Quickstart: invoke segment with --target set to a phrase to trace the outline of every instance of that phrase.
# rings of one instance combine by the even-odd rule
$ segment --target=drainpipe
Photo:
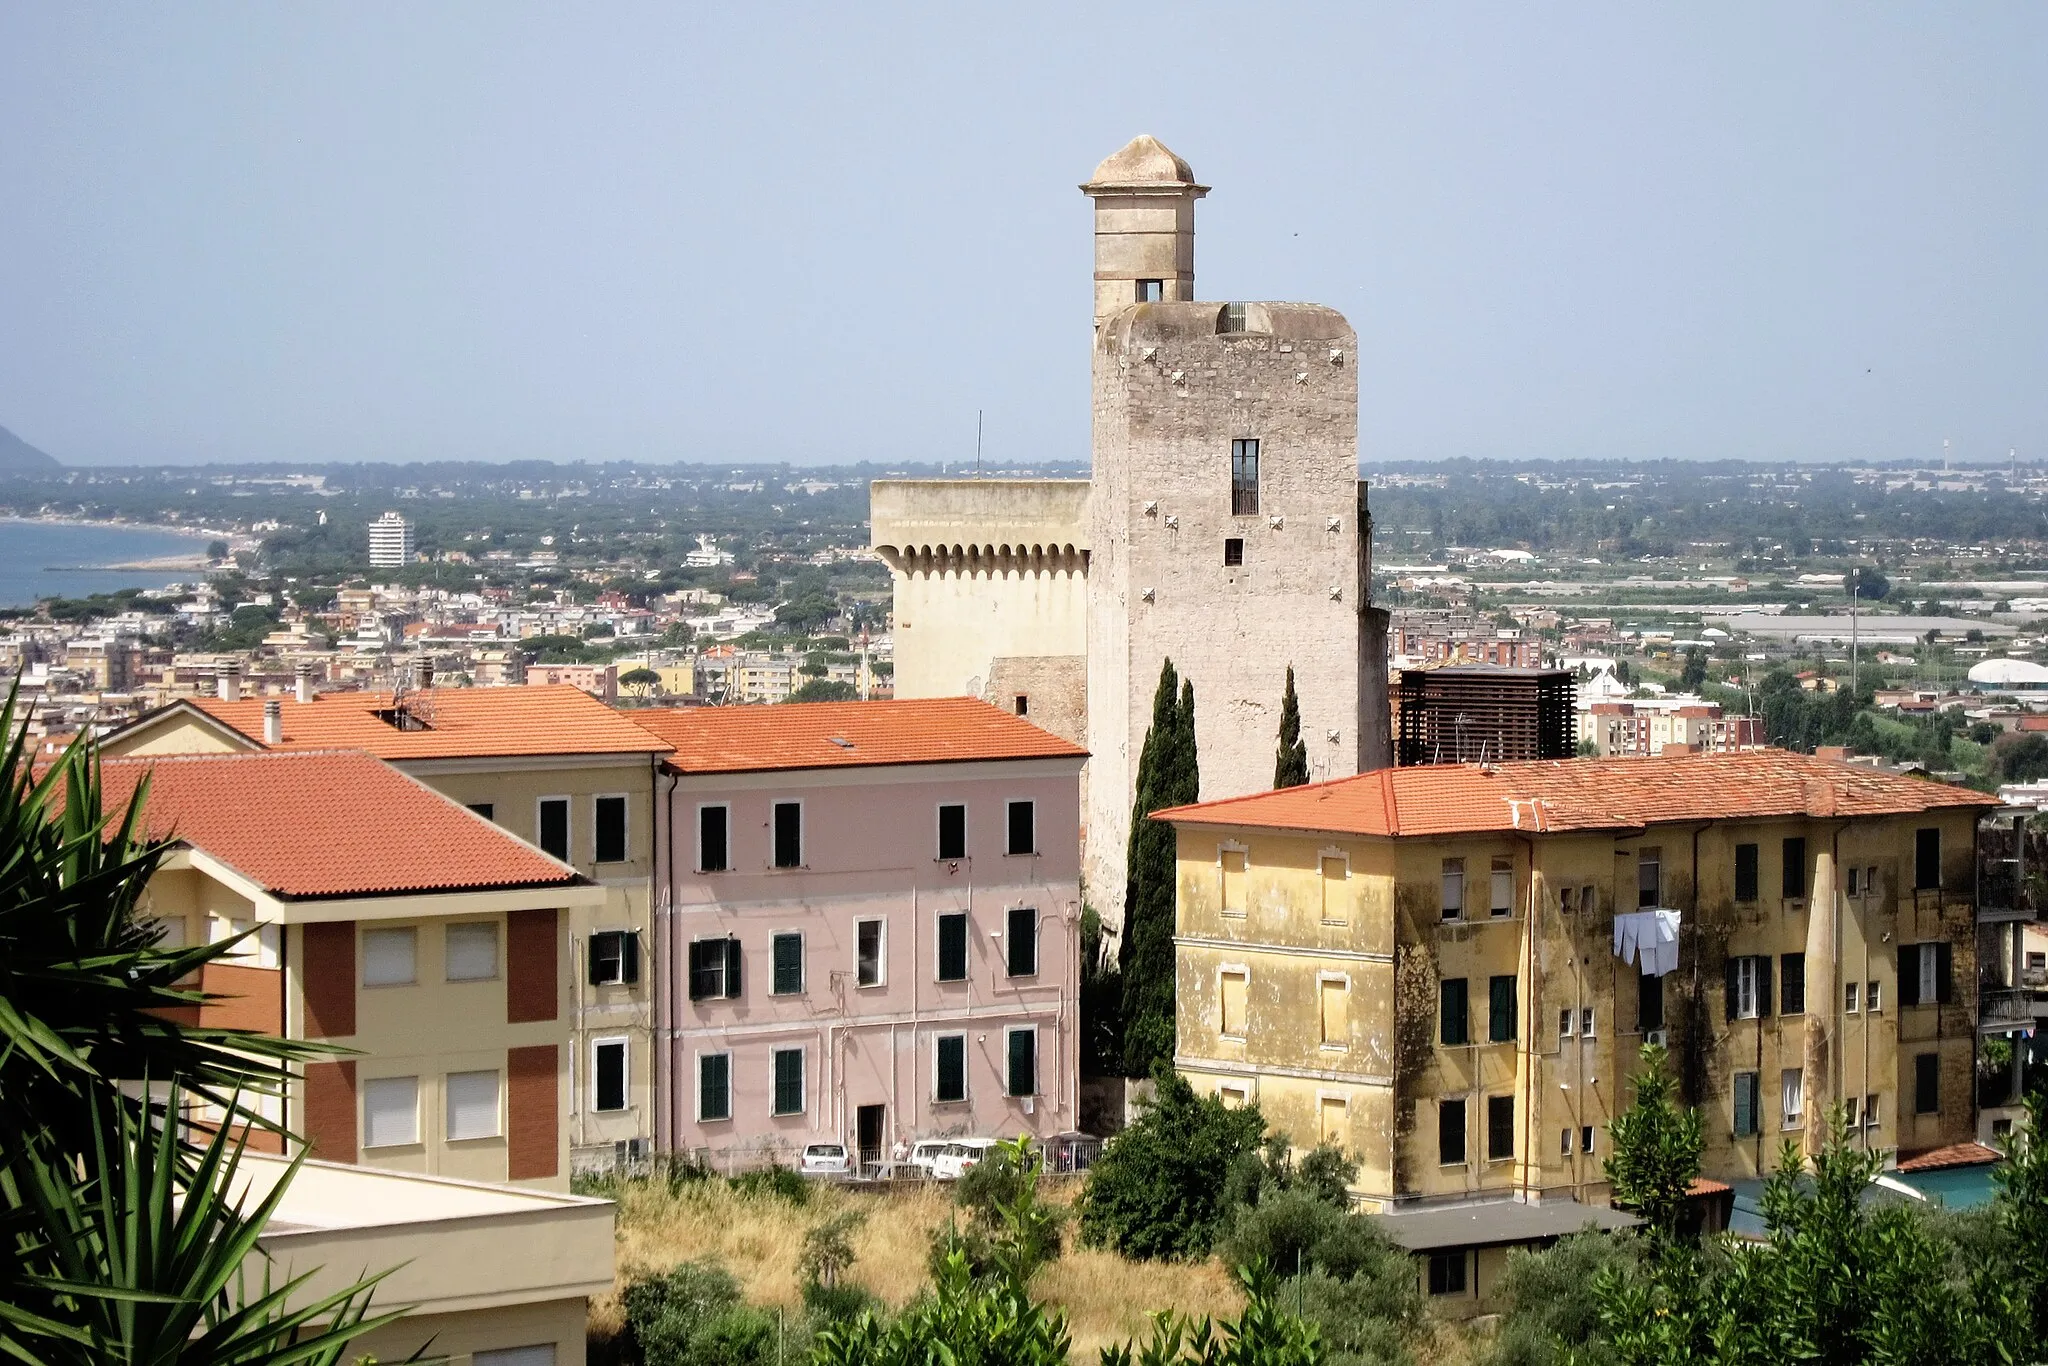
[[[656,1055],[651,1073],[654,1095],[656,1149],[664,1152],[673,1151],[676,1134],[672,1110],[676,1093],[673,991],[667,976],[672,957],[669,944],[673,923],[674,887],[674,855],[673,806],[678,774],[670,771],[665,801],[657,789],[662,761],[650,753],[650,797],[654,805],[650,921],[650,940],[647,953]]]
[[[1518,1046],[1518,1085],[1522,1098],[1523,1120],[1523,1142],[1520,1162],[1522,1197],[1525,1204],[1531,1192],[1536,1164],[1537,1079],[1539,1068],[1535,1053],[1535,1036],[1539,995],[1535,972],[1535,939],[1541,899],[1534,841],[1528,835],[1515,834],[1527,849],[1529,872],[1528,909],[1523,928],[1523,965],[1521,994],[1526,998],[1520,1022]]]

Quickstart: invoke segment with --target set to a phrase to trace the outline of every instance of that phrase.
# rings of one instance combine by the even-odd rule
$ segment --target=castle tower
[[[1097,325],[1123,307],[1140,302],[1182,302],[1194,299],[1194,202],[1208,193],[1208,187],[1196,184],[1189,166],[1151,135],[1143,133],[1097,166],[1091,179],[1080,188],[1095,201],[1095,318]]]

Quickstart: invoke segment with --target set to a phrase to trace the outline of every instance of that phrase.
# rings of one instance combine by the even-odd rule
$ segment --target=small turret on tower
[[[1194,202],[1208,193],[1209,187],[1195,183],[1191,167],[1152,136],[1144,133],[1098,165],[1091,179],[1079,188],[1095,202],[1095,324],[1123,308],[1138,302],[1190,301],[1194,299]]]

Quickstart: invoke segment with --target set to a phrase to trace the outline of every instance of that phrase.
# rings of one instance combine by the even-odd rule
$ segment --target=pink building
[[[655,937],[655,1050],[658,1144],[736,1166],[790,1160],[809,1141],[842,1141],[872,1161],[913,1138],[1058,1134],[1077,1128],[1081,748],[981,701],[961,698],[634,711],[626,713],[676,748],[664,765]]]

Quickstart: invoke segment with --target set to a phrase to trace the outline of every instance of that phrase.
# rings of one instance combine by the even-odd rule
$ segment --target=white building
[[[412,523],[395,511],[389,511],[369,524],[369,561],[371,566],[379,568],[404,566],[412,563],[415,553],[415,532]]]

